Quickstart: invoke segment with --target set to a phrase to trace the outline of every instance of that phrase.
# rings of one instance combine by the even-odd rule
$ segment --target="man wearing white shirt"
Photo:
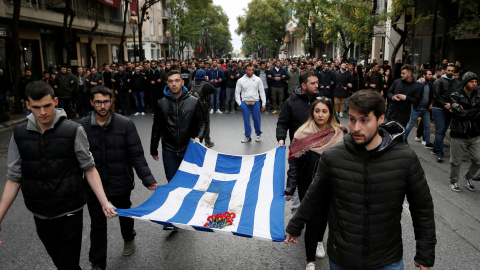
[[[252,132],[250,120],[250,115],[252,115],[256,136],[256,142],[261,142],[261,125],[260,110],[264,111],[266,107],[266,101],[264,87],[261,79],[253,74],[254,70],[253,64],[249,63],[245,68],[246,74],[237,81],[235,95],[235,99],[237,103],[241,108],[244,121],[245,137],[241,142],[246,143],[251,141],[251,134]],[[262,101],[262,105],[260,105],[260,98]]]

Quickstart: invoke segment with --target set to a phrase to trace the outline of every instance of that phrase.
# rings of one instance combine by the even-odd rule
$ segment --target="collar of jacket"
[[[167,84],[164,89],[164,93],[165,97],[174,100],[176,100],[176,98],[172,95],[170,90]],[[186,97],[187,95],[188,90],[187,89],[184,85],[182,88],[182,94],[178,100],[180,100]]]
[[[92,110],[91,114],[90,124],[92,127],[95,126],[103,128],[110,129],[114,118],[114,114],[116,114],[111,110],[110,109],[110,114],[109,118],[108,118],[106,123],[102,126],[99,125],[97,120],[95,116],[95,112],[93,111]]]
[[[377,153],[386,151],[392,147],[396,142],[398,140],[404,135],[405,129],[402,125],[395,121],[390,121],[379,126],[378,132],[382,138],[382,141],[378,149]],[[345,134],[344,141],[346,146],[349,151],[358,155],[362,155],[363,153],[368,152],[363,145],[356,144],[353,139],[351,133]]]

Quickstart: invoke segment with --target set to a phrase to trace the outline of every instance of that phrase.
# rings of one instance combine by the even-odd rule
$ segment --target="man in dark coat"
[[[348,100],[350,133],[345,135],[344,140],[325,151],[318,162],[316,174],[302,202],[298,211],[290,221],[286,229],[286,243],[298,243],[298,238],[307,220],[313,217],[322,203],[328,204],[329,210],[328,220],[329,232],[327,248],[331,269],[375,269],[395,266],[403,269],[402,227],[401,222],[404,201],[406,196],[413,222],[416,244],[415,266],[428,270],[434,265],[436,240],[433,202],[423,169],[414,151],[398,142],[404,130],[401,125],[393,121],[384,124],[385,101],[379,93],[368,90],[362,90],[352,95]]]
[[[91,89],[91,104],[95,111],[78,121],[86,130],[90,148],[96,163],[108,200],[120,208],[125,209],[130,208],[132,203],[130,199],[131,191],[134,187],[134,180],[133,167],[144,186],[151,190],[156,190],[157,184],[146,162],[142,145],[134,123],[131,119],[115,113],[111,110],[112,96],[110,89],[104,86],[97,86]],[[91,222],[90,238],[91,242],[89,257],[93,269],[106,269],[107,249],[107,222],[102,213],[102,208],[93,191],[87,186],[87,201]],[[133,254],[135,250],[134,236],[136,235],[133,218],[119,217],[120,227],[124,243],[123,256],[128,256]]]

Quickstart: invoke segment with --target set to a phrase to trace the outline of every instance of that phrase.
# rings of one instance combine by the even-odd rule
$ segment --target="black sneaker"
[[[451,190],[455,191],[456,192],[460,192],[461,190],[458,185],[457,183],[450,183],[450,186]]]
[[[472,183],[471,179],[466,178],[466,176],[463,176],[463,179],[466,183],[467,188],[471,191],[475,191],[475,188],[473,184]]]
[[[244,143],[251,142],[251,137],[249,136],[247,137],[245,137],[242,141],[241,139],[241,143]]]
[[[431,143],[427,143],[429,144],[425,144],[425,148],[428,149],[433,149],[433,146],[435,146]]]
[[[441,156],[437,156],[437,162],[441,163],[442,161],[443,163],[443,157]]]
[[[474,181],[480,181],[480,174],[475,177],[471,179]]]
[[[408,141],[404,140],[403,143],[405,146],[409,147],[409,145]]]
[[[208,148],[212,148],[214,145],[214,143],[212,142],[205,142],[205,146]]]

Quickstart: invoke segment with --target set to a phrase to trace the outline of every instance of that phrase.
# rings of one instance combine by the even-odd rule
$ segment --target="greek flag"
[[[191,141],[179,169],[173,179],[167,185],[159,186],[151,197],[138,207],[127,209],[116,209],[117,213],[121,216],[131,217],[147,220],[164,225],[192,230],[228,233],[240,236],[257,238],[266,240],[281,241],[285,240],[284,221],[284,213],[285,201],[284,197],[285,174],[285,147],[278,147],[263,154],[238,156],[222,154],[206,148],[202,145]],[[236,213],[232,224],[221,229],[204,227],[208,216],[226,212]]]

